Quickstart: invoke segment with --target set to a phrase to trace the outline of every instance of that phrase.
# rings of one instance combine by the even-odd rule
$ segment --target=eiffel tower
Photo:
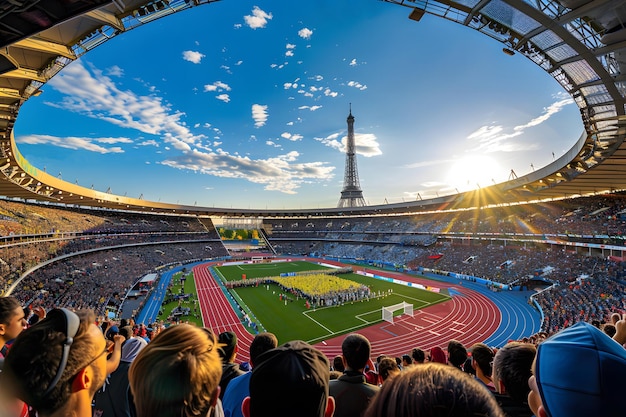
[[[351,103],[350,106],[349,116],[347,118],[348,130],[346,152],[346,160],[343,190],[341,192],[341,196],[337,207],[341,208],[350,207],[361,207],[366,205],[359,182],[356,157],[355,149],[354,128],[354,117],[351,113]]]

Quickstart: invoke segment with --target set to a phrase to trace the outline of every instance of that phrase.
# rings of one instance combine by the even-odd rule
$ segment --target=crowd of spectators
[[[145,327],[126,320],[114,323],[87,310],[53,309],[38,315],[38,320],[30,323],[16,298],[6,297],[0,299],[0,356],[4,360],[0,380],[0,414],[7,417],[32,415],[49,416],[105,417],[116,415],[147,417],[210,416],[247,417],[276,416],[333,417],[422,417],[478,415],[492,417],[579,417],[593,415],[616,417],[623,415],[623,399],[608,387],[620,387],[626,367],[626,315],[612,314],[604,326],[582,322],[552,334],[543,333],[536,338],[510,342],[498,349],[479,342],[467,347],[457,340],[450,340],[445,347],[415,348],[400,358],[381,354],[374,360],[369,340],[360,333],[344,335],[340,355],[330,360],[319,350],[305,342],[296,340],[280,344],[272,333],[257,333],[249,348],[250,363],[237,362],[239,347],[235,333],[228,331],[217,334],[211,330],[183,323],[153,330],[149,338]]]

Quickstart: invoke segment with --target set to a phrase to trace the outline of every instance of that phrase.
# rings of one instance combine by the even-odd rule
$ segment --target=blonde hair
[[[161,417],[186,417],[207,415],[217,395],[217,390],[222,372],[221,362],[217,350],[216,338],[212,331],[187,324],[169,327],[160,333],[140,352],[129,369],[129,381],[137,412],[139,417],[151,417],[157,415]]]

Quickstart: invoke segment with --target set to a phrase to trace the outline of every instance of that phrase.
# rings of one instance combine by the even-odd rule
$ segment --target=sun
[[[447,184],[460,192],[472,190],[492,185],[496,182],[502,182],[495,179],[502,177],[502,168],[498,162],[493,158],[483,155],[467,155],[452,162],[452,164],[446,180]]]

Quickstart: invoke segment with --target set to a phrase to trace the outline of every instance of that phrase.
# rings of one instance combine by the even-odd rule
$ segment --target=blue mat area
[[[156,288],[150,295],[136,320],[138,324],[143,323],[147,325],[155,322],[162,304],[166,296],[168,287],[174,274],[185,268],[189,271],[195,266],[201,263],[206,263],[204,262],[195,262],[197,263],[187,264],[183,266],[178,266],[168,271],[162,273]]]

